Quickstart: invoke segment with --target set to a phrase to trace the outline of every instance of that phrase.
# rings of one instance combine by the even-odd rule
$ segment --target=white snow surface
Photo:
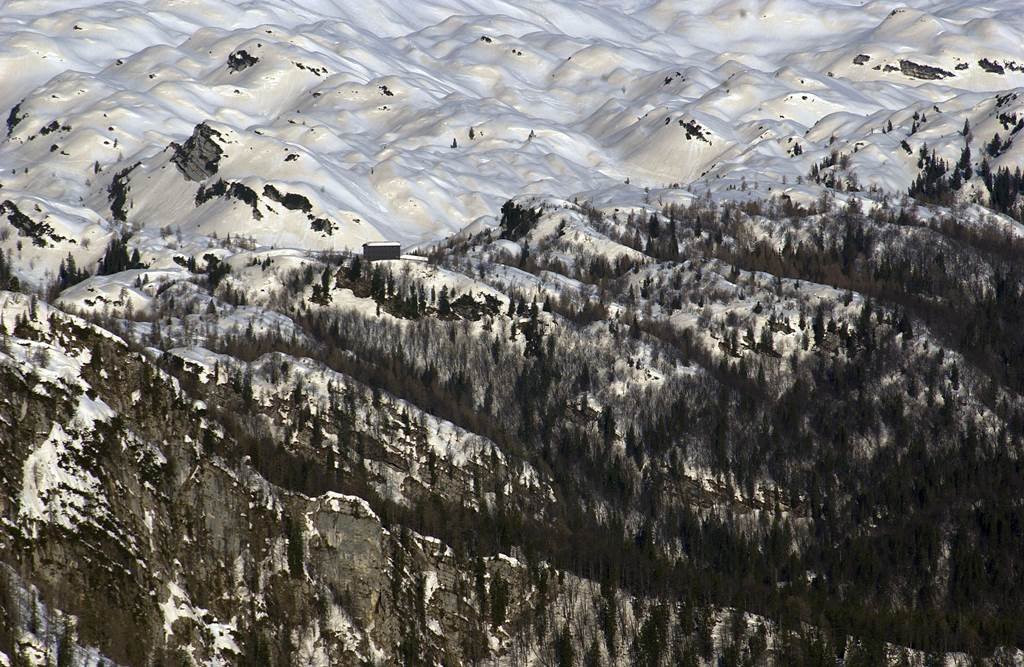
[[[183,618],[195,624],[199,632],[209,643],[213,650],[214,656],[205,663],[211,667],[234,664],[235,660],[234,656],[240,655],[241,651],[235,639],[236,625],[234,619],[228,623],[218,621],[207,609],[194,606],[187,591],[173,581],[168,581],[168,596],[165,602],[159,603],[164,622],[163,626],[165,638],[173,635],[175,623]]]
[[[1008,119],[1024,109],[1024,19],[1017,0],[978,3],[956,0],[704,0],[684,3],[667,0],[454,0],[338,2],[333,0],[247,2],[211,0],[9,0],[0,9],[0,112],[10,127],[0,143],[0,202],[9,200],[31,219],[53,228],[43,247],[26,240],[16,252],[19,272],[41,284],[69,252],[90,269],[112,234],[132,229],[144,260],[166,267],[172,254],[199,255],[209,238],[246,237],[262,247],[309,249],[356,248],[363,242],[387,239],[410,245],[426,243],[493,216],[505,198],[524,193],[561,196],[671,186],[726,190],[745,179],[758,185],[794,181],[831,150],[846,152],[861,183],[901,192],[917,174],[916,151],[924,142],[952,161],[960,155],[964,120],[971,121],[973,154],[979,159],[991,134],[1016,135]],[[215,174],[202,182],[186,180],[170,158],[201,121],[220,133],[213,140],[223,152]],[[196,192],[220,179],[250,188],[259,198],[254,208],[236,198],[217,197],[196,206]],[[127,177],[126,226],[113,222],[108,188],[117,173],[138,163]],[[263,194],[266,186],[307,199],[310,211],[289,209]],[[1024,142],[1014,142],[992,165],[1020,165]],[[0,243],[13,253],[18,234],[2,234],[9,223],[0,215]],[[935,80],[914,75],[910,64],[938,68]],[[330,233],[310,226],[314,217],[330,221]],[[911,135],[914,113],[926,115]]]
[[[74,530],[89,511],[89,499],[99,493],[99,480],[88,471],[67,462],[69,450],[80,448],[80,441],[68,433],[58,424],[54,423],[48,438],[24,462],[22,488],[19,500],[19,519],[28,522],[33,535],[36,529],[34,522],[38,521],[55,523],[68,530]]]

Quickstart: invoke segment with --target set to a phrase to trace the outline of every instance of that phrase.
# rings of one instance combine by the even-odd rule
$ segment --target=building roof
[[[383,246],[385,247],[400,246],[400,242],[388,241],[377,241],[373,242],[367,242],[363,243],[363,247],[379,247]]]

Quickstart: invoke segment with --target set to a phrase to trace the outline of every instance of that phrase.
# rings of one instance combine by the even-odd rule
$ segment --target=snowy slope
[[[34,221],[45,220],[67,239],[20,251],[18,265],[25,276],[40,284],[69,251],[84,265],[94,262],[120,219],[153,238],[161,227],[201,239],[243,234],[264,246],[323,249],[349,247],[380,237],[416,243],[438,239],[494,212],[504,199],[523,192],[563,196],[629,182],[632,187],[736,188],[744,177],[765,193],[771,183],[794,182],[832,150],[849,153],[861,185],[902,191],[917,174],[916,152],[923,142],[955,161],[964,142],[959,130],[970,120],[976,157],[994,132],[1015,136],[1024,99],[1002,97],[1024,85],[1023,20],[1011,0],[979,6],[951,1],[841,3],[807,0],[677,2],[516,2],[434,0],[422,3],[265,2],[254,5],[211,0],[128,2],[14,0],[0,9],[0,107],[7,118],[6,137],[0,145],[0,201],[10,201]],[[189,178],[173,164],[174,152],[206,121],[222,158],[213,170]],[[267,186],[304,198],[303,209],[288,208],[267,195]],[[1020,147],[1011,144],[993,166],[1020,164]],[[226,192],[198,203],[195,194],[223,179]],[[110,185],[119,177],[123,201],[116,202]],[[83,235],[97,240],[90,249],[77,242]]]

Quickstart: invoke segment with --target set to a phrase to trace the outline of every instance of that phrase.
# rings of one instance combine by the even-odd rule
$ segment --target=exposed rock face
[[[319,217],[312,219],[311,228],[316,232],[330,236],[336,228],[336,226],[330,219]]]
[[[137,162],[116,173],[108,187],[108,199],[110,203],[111,211],[112,215],[115,219],[123,222],[127,220],[127,211],[128,195],[130,188],[129,181],[129,177],[132,171],[138,167],[141,163]]]
[[[39,130],[39,135],[45,136],[52,133],[62,129],[59,121],[53,119],[50,123]],[[65,130],[70,130],[70,127],[66,127]]]
[[[865,54],[859,54],[853,59],[853,63],[857,65],[863,65],[870,60],[870,56]]]
[[[259,58],[253,56],[244,50],[238,50],[228,55],[227,64],[231,72],[240,72],[250,67],[258,62]]]
[[[7,129],[7,137],[11,136],[15,128],[26,116],[26,114],[20,114],[21,104],[25,101],[23,101],[13,106],[6,121]]]
[[[919,64],[903,58],[900,62],[900,71],[905,75],[914,78],[926,80],[936,80],[954,76],[952,72],[936,67]]]
[[[337,227],[329,218],[319,217],[312,213],[313,203],[306,197],[296,193],[283,193],[270,183],[264,186],[263,195],[268,198],[283,205],[288,210],[304,212],[311,223],[311,228],[315,231],[329,237]]]
[[[61,236],[54,233],[53,227],[44,221],[38,222],[34,221],[21,211],[14,202],[7,200],[0,204],[0,215],[6,214],[9,223],[17,229],[20,235],[30,237],[34,245],[41,247],[47,247],[47,237],[56,242],[66,240]]]
[[[991,61],[987,58],[983,58],[978,61],[980,67],[988,73],[1005,74],[1005,68],[997,62]]]
[[[188,181],[201,182],[216,174],[223,149],[214,139],[222,137],[221,133],[211,128],[205,122],[197,125],[191,137],[183,145],[171,144],[175,151],[172,160]]]
[[[348,610],[359,624],[371,624],[374,618],[374,611],[381,603],[381,593],[387,584],[386,577],[387,569],[384,533],[377,517],[357,498],[335,494],[328,494],[310,502],[303,516],[307,525],[313,528],[306,550],[307,558],[330,584],[340,589],[347,588],[351,594],[352,605]]]
[[[215,197],[224,197],[238,200],[252,207],[254,219],[262,219],[262,214],[258,209],[259,198],[256,192],[244,184],[237,182],[227,182],[219,178],[215,183],[209,186],[200,186],[195,197],[195,206],[200,206]]]
[[[701,126],[697,121],[693,120],[685,121],[681,119],[678,122],[680,126],[684,128],[687,140],[691,140],[695,139],[706,143],[711,144],[710,140],[707,136],[706,129]]]
[[[35,314],[27,296],[4,293],[1,298],[17,303],[25,320],[7,342],[11,349],[44,348],[53,363],[75,369],[67,378],[47,377],[44,392],[38,390],[39,377],[18,369],[0,353],[0,388],[8,398],[0,403],[0,474],[0,515],[5,520],[0,535],[0,564],[0,613],[12,613],[15,631],[37,636],[50,634],[46,627],[66,627],[58,643],[94,648],[117,664],[180,664],[185,652],[198,664],[394,664],[414,645],[426,664],[461,664],[494,652],[480,628],[521,626],[560,598],[567,585],[554,577],[541,592],[530,577],[548,578],[546,565],[528,570],[509,558],[478,558],[471,563],[436,540],[384,522],[363,498],[332,492],[310,497],[272,484],[238,454],[238,444],[217,422],[219,418],[146,360],[119,341],[41,306]],[[475,482],[438,462],[435,492],[465,497]],[[28,597],[76,619],[68,626],[48,612],[12,611],[5,600]],[[469,570],[493,592],[491,609],[476,601],[465,579]],[[13,655],[14,634],[0,625],[0,652]],[[35,589],[29,594],[14,572],[29,573]],[[382,447],[392,447],[404,437],[396,431]],[[488,472],[480,470],[471,476],[489,486]],[[410,446],[426,445],[421,433]],[[211,383],[211,391],[231,392]]]
[[[264,186],[263,195],[281,204],[286,208],[290,210],[299,210],[308,213],[312,210],[312,204],[305,196],[294,193],[281,193],[274,185],[268,184]]]

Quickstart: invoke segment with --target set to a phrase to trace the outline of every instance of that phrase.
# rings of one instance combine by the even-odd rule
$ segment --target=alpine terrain
[[[0,591],[0,667],[431,665],[573,666],[640,665],[1024,665],[1024,14],[1017,0],[7,0],[0,5]]]

